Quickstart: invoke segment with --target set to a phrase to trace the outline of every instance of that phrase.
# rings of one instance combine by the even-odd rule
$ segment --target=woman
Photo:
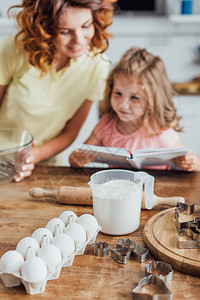
[[[37,142],[37,146],[33,145],[31,152],[21,170],[14,180],[18,181],[31,174],[35,163],[49,159],[48,164],[59,164],[60,157],[53,157],[62,151],[74,141],[90,110],[93,101],[102,99],[109,63],[101,54],[107,49],[109,34],[105,31],[112,22],[114,0],[38,0],[34,1],[24,0],[21,5],[11,7],[21,9],[17,16],[17,20],[21,30],[15,37],[9,36],[0,45],[0,127],[19,128],[25,129],[31,133]]]

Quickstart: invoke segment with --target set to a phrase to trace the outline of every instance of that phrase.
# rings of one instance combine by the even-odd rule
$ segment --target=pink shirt
[[[146,136],[146,131],[142,126],[138,130],[133,133],[129,134],[121,134],[117,129],[117,123],[115,118],[110,118],[108,114],[105,114],[99,121],[95,128],[94,127],[94,132],[101,145],[107,147],[118,147],[125,148],[132,152],[139,149],[162,148],[169,148],[173,147],[179,139],[177,132],[172,128],[162,131],[158,134],[151,136]],[[169,169],[169,166],[158,166],[153,168],[164,169]]]

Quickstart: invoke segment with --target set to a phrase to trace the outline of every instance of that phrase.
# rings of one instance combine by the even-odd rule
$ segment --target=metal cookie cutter
[[[116,246],[118,248],[122,247],[126,247],[131,250],[131,258],[133,258],[137,261],[141,263],[145,261],[149,258],[149,251],[148,249],[143,247],[139,245],[135,242],[129,239],[118,239],[118,242]]]
[[[94,253],[97,257],[98,256],[102,257],[110,255],[109,254],[109,244],[108,244],[105,242],[98,242],[94,244],[93,247]]]
[[[178,247],[183,249],[200,248],[200,204],[196,203],[195,203],[191,205],[180,203],[178,203],[176,208],[175,211],[175,224],[178,231]],[[185,222],[181,222],[183,215],[196,216],[192,220]],[[182,236],[188,237],[191,239],[189,240],[182,240]]]
[[[194,222],[199,219],[200,221],[200,204],[198,203],[194,203],[190,205],[188,204],[178,202],[176,207],[175,210],[175,225],[178,231],[184,228],[188,228],[192,227],[191,230],[194,226],[195,228],[195,224],[191,224]],[[186,216],[190,216],[189,218],[192,220],[181,222],[181,220]]]
[[[131,250],[126,247],[120,247],[122,248],[112,249],[111,252],[111,257],[117,261],[117,262],[122,264],[126,264],[131,257]]]
[[[200,248],[200,234],[198,233],[193,232],[191,229],[185,228],[178,231],[178,247],[181,249],[196,249]],[[182,240],[182,236],[191,238],[191,240]]]
[[[147,276],[151,274],[153,274],[167,283],[168,282],[171,280],[172,280],[173,272],[173,270],[170,264],[168,264],[162,261],[150,261],[145,267],[145,275]]]
[[[147,300],[157,300],[161,299],[166,300],[172,300],[172,293],[167,287],[164,281],[153,274],[150,274],[149,276],[142,278],[138,285],[133,290],[133,299]],[[150,296],[152,295],[145,294],[140,292],[140,291],[143,286],[151,284],[152,283],[156,285],[161,288],[162,288],[163,292],[162,294],[157,294]]]

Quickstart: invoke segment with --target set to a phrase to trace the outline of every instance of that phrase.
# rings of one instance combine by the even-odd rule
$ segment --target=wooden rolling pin
[[[92,197],[92,192],[90,188],[88,187],[77,187],[63,186],[56,190],[47,190],[42,188],[36,187],[30,189],[29,192],[30,196],[34,198],[45,198],[47,197],[55,199],[60,203],[65,204],[87,205],[91,205],[93,204]],[[182,197],[159,197],[154,194],[153,196],[153,200],[152,207],[159,205],[163,205],[176,206],[177,201],[178,202],[182,202],[183,204],[186,200]],[[145,198],[144,192],[143,191],[142,198],[142,209],[145,209],[145,202],[144,198]]]

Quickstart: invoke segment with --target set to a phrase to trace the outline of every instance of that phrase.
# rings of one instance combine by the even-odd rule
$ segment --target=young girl
[[[179,120],[172,99],[173,91],[167,75],[163,61],[158,57],[151,54],[144,49],[133,47],[126,52],[120,61],[111,72],[107,80],[107,84],[104,99],[100,105],[101,118],[90,136],[85,142],[87,144],[110,147],[122,147],[132,151],[139,149],[150,148],[156,148],[179,147],[183,146],[180,141],[177,131],[181,131],[179,124]],[[190,150],[188,155],[176,158],[172,161],[183,170],[190,171],[200,171],[200,158]],[[82,167],[87,163],[95,159],[93,156],[83,154],[76,150],[71,153],[69,160],[72,166]],[[169,166],[159,166],[159,168],[165,169],[169,169]]]

